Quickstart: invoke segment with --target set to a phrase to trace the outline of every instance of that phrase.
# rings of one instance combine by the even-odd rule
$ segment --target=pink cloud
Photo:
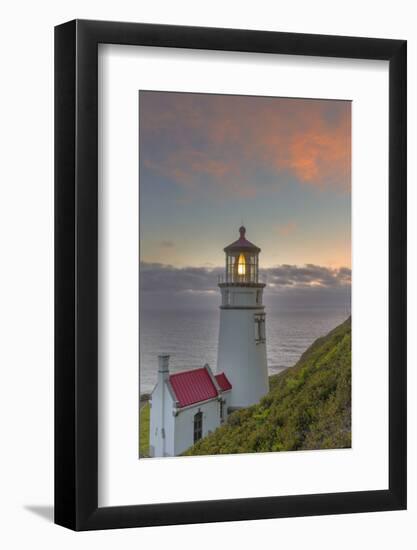
[[[287,236],[294,233],[296,231],[297,227],[296,223],[291,221],[287,222],[288,223],[278,225],[277,227],[277,231],[280,236]]]
[[[351,152],[350,103],[318,100],[259,98],[212,95],[156,93],[154,97],[146,97],[141,108],[141,132],[155,140],[152,161],[147,160],[155,170],[173,179],[185,188],[194,189],[203,186],[200,179],[204,177],[204,192],[219,192],[227,196],[236,195],[251,198],[259,192],[259,182],[256,177],[260,170],[268,171],[277,177],[277,190],[280,182],[289,174],[300,183],[314,187],[320,190],[332,188],[340,192],[350,192]],[[165,139],[162,146],[158,144],[158,135]]]

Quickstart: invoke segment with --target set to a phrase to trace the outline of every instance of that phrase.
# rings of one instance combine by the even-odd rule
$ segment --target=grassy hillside
[[[147,457],[149,453],[149,438],[150,416],[150,407],[147,401],[140,409],[139,439],[139,453],[140,457]]]
[[[308,348],[294,367],[270,378],[270,391],[258,404],[231,414],[227,423],[189,449],[185,455],[198,455],[317,449],[344,448],[351,446],[351,320],[349,319],[324,337],[318,339]]]

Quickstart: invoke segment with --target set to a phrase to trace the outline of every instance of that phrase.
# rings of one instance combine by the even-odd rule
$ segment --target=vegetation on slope
[[[186,451],[184,455],[199,455],[319,449],[347,448],[351,446],[351,322],[350,318],[326,336],[318,339],[307,349],[295,366],[277,375],[270,377],[270,391],[257,405],[237,411],[230,415],[227,423]]]
[[[149,446],[150,424],[150,407],[149,402],[147,402],[141,406],[140,411],[139,434],[139,457],[149,457]]]

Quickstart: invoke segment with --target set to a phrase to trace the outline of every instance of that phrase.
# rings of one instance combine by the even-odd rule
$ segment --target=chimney
[[[158,356],[158,383],[161,382],[167,381],[169,377],[169,357],[171,357],[167,354],[161,354],[159,355]]]
[[[166,383],[169,378],[169,354],[158,354],[158,385],[160,393],[159,392],[158,408],[159,410],[157,414],[159,418],[158,424],[160,429],[158,447],[156,456],[166,456],[166,443],[165,420],[165,409]]]

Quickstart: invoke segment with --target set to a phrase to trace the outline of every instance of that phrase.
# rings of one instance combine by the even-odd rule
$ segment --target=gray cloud
[[[344,267],[335,269],[311,264],[300,266],[283,264],[283,265],[271,268],[263,271],[266,281],[270,285],[280,287],[290,286],[305,287],[312,287],[333,288],[343,286],[350,285],[351,281],[351,269]]]
[[[140,289],[144,292],[160,291],[179,292],[189,292],[208,291],[216,289],[218,275],[224,272],[222,268],[216,268],[212,270],[203,267],[199,268],[188,267],[186,268],[176,268],[172,266],[158,263],[146,263],[142,262],[140,266]]]
[[[140,274],[140,287],[142,292],[199,293],[204,292],[217,291],[217,283],[219,275],[223,275],[224,269],[220,267],[212,269],[201,267],[193,267],[179,268],[158,263],[141,263]],[[261,270],[260,277],[267,285],[269,292],[282,291],[288,288],[297,289],[310,289],[317,288],[326,289],[350,286],[351,282],[351,269],[344,267],[336,269],[310,264],[304,266],[288,265],[284,264],[275,267]]]

